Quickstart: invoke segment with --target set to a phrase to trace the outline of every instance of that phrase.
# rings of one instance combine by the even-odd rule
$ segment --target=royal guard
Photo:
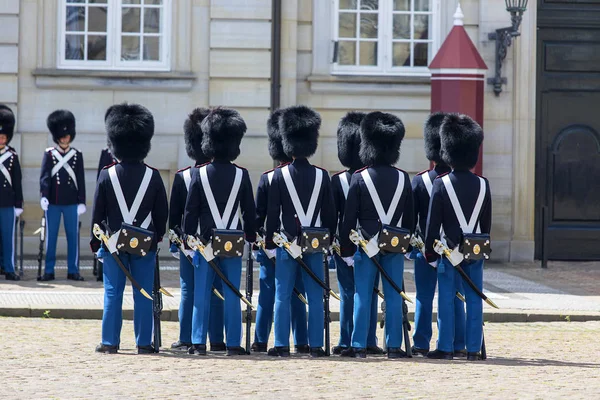
[[[434,164],[434,168],[422,172],[413,177],[412,186],[414,199],[415,223],[418,227],[419,239],[423,240],[425,235],[430,198],[434,181],[437,176],[450,172],[450,167],[441,159],[440,150],[440,127],[447,113],[438,112],[430,115],[424,124],[424,142],[426,158]],[[419,356],[426,356],[429,351],[432,332],[433,301],[437,282],[437,270],[426,261],[424,253],[414,248],[411,257],[414,261],[414,275],[416,290],[415,330],[413,334],[413,343],[412,354]],[[464,303],[456,296],[454,297],[455,315],[454,356],[466,356],[465,343],[465,318]],[[457,292],[461,296],[464,291],[460,280],[457,280]]]
[[[161,241],[166,229],[168,203],[165,188],[159,171],[145,164],[144,160],[150,150],[154,129],[154,120],[151,112],[141,105],[125,103],[111,106],[106,113],[105,123],[110,149],[119,162],[104,168],[99,175],[93,206],[91,248],[103,262],[104,306],[102,325],[102,342],[95,348],[98,353],[116,353],[119,347],[122,322],[122,302],[127,277],[132,281],[134,306],[134,331],[138,354],[147,354],[155,352],[152,346],[153,322],[153,304],[151,296],[154,279],[157,243]]]
[[[408,174],[393,166],[399,158],[401,142],[405,134],[405,129],[401,120],[392,114],[377,112],[372,112],[365,116],[360,125],[361,142],[359,155],[363,164],[368,166],[353,173],[345,206],[344,217],[340,231],[341,255],[346,264],[354,267],[354,277],[356,290],[354,308],[354,324],[350,348],[342,351],[341,356],[366,358],[367,338],[371,320],[373,293],[376,275],[379,270],[383,277],[383,285],[386,307],[385,311],[387,358],[399,358],[406,357],[406,353],[401,349],[402,341],[403,314],[401,292],[404,268],[404,253],[409,250],[410,235],[413,227],[413,197]],[[353,255],[353,243],[360,245]]]
[[[359,156],[360,144],[360,125],[366,114],[361,112],[349,112],[340,121],[337,132],[338,158],[341,164],[347,168],[331,177],[332,192],[337,214],[338,230],[341,229],[341,225],[344,214],[344,209],[352,175],[364,166]],[[333,347],[332,354],[341,354],[342,351],[351,347],[351,337],[353,329],[353,317],[355,286],[353,267],[347,265],[341,258],[340,254],[334,252],[333,259],[337,272],[338,283],[341,298],[340,315],[340,338],[337,346]],[[383,349],[377,346],[376,331],[377,327],[378,305],[377,293],[373,291],[368,335],[367,340],[367,354],[383,354]],[[378,287],[379,273],[375,279],[374,287]],[[356,248],[352,244],[351,251],[355,252]]]
[[[313,155],[317,149],[321,117],[313,110],[304,106],[296,106],[284,109],[279,119],[283,151],[292,162],[275,170],[273,176],[268,196],[266,240],[267,256],[271,257],[276,252],[275,285],[275,346],[268,351],[268,355],[286,357],[290,356],[289,341],[291,319],[290,315],[291,299],[298,269],[301,268],[308,301],[308,341],[311,357],[327,356],[323,349],[324,341],[324,309],[322,284],[324,277],[324,254],[329,251],[336,225],[335,214],[328,172],[318,167],[310,164],[307,158]]]
[[[6,280],[19,281],[20,277],[15,272],[14,266],[15,262],[14,258],[15,250],[14,240],[15,236],[15,217],[19,217],[23,211],[22,175],[18,155],[9,145],[14,133],[15,119],[13,112],[10,108],[0,103],[0,217],[0,236],[2,239],[0,243],[2,264]]]
[[[117,161],[112,154],[109,148],[106,148],[101,151],[98,168],[97,174],[97,178],[99,177],[101,170],[105,167],[117,162]]]
[[[275,271],[276,257],[269,258],[264,250],[265,238],[260,235],[259,244],[253,255],[260,265],[260,275],[259,280],[260,288],[256,318],[255,335],[252,351],[257,352],[267,352],[268,342],[272,325],[275,300]],[[292,328],[296,352],[309,353],[306,311],[306,305],[298,298],[305,295],[304,285],[300,271],[298,270],[295,283],[295,293],[291,298],[291,314]],[[285,154],[283,150],[281,134],[279,128],[279,120],[283,110],[275,111],[269,118],[267,122],[268,144],[269,153],[273,160],[279,163],[278,169],[290,163],[292,159]],[[258,185],[256,197],[256,205],[257,217],[256,224],[259,228],[265,226],[269,200],[269,189],[276,169],[272,169],[262,174]]]
[[[253,243],[256,237],[255,218],[255,206],[252,187],[248,171],[232,163],[240,155],[240,145],[247,126],[237,111],[225,108],[217,108],[210,111],[201,124],[203,134],[202,143],[202,152],[212,161],[200,167],[192,180],[185,208],[184,233],[190,236],[196,236],[200,244],[196,246],[194,277],[194,302],[192,322],[192,346],[189,350],[190,354],[205,355],[207,334],[211,311],[211,295],[215,274],[223,273],[223,294],[225,298],[225,316],[227,355],[242,355],[247,353],[241,345],[242,330],[239,286],[241,280],[242,256],[244,249],[244,241]],[[200,235],[197,234],[199,223]]]
[[[173,230],[181,226],[184,213],[187,196],[193,177],[199,167],[211,161],[202,151],[202,142],[203,134],[201,128],[201,124],[205,117],[209,114],[210,110],[206,108],[196,108],[189,116],[184,123],[184,137],[187,155],[196,162],[194,166],[189,166],[178,171],[175,176],[171,191],[169,213],[169,228]],[[192,329],[192,319],[194,300],[194,268],[190,260],[191,250],[185,248],[181,249],[175,243],[171,243],[171,252],[179,258],[180,268],[181,299],[178,313],[180,328],[178,341],[171,345],[171,349],[188,350],[192,345],[191,335]],[[211,296],[211,310],[208,333],[211,344],[211,351],[226,351],[223,332],[224,326],[223,314],[224,310],[223,302],[214,292]],[[222,286],[220,278],[215,278],[213,285],[215,290],[222,294]]]
[[[61,217],[63,217],[68,247],[67,265],[68,269],[67,279],[78,281],[84,281],[83,277],[79,273],[79,216],[86,212],[86,201],[84,167],[83,157],[80,151],[70,146],[76,137],[75,118],[71,112],[66,110],[58,110],[51,113],[47,119],[47,125],[57,146],[46,149],[42,162],[40,184],[41,198],[40,205],[45,214],[47,234],[45,269],[45,273],[38,279],[42,281],[50,281],[55,279],[56,248]]]
[[[479,124],[466,115],[450,114],[444,118],[440,130],[441,160],[452,169],[449,173],[440,175],[434,180],[433,184],[427,224],[425,246],[427,262],[437,264],[438,290],[438,323],[439,333],[436,350],[428,353],[427,357],[435,359],[452,359],[456,344],[454,327],[457,320],[455,301],[457,280],[463,279],[458,272],[463,271],[473,285],[464,284],[466,303],[466,344],[468,360],[480,360],[483,335],[482,330],[483,316],[481,292],[483,287],[483,261],[489,257],[490,245],[491,212],[492,208],[490,188],[487,179],[474,174],[470,171],[477,163],[480,147],[483,141],[483,132]],[[443,237],[439,234],[443,229]]]

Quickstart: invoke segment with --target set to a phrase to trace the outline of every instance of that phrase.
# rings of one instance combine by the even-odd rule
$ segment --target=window
[[[334,0],[333,21],[334,54],[333,73],[374,75],[381,74],[414,75],[429,75],[428,66],[437,50],[439,33],[439,0]]]
[[[85,69],[144,70],[168,70],[170,66],[169,60],[170,28],[170,12],[171,0],[62,0],[59,18],[58,68]]]

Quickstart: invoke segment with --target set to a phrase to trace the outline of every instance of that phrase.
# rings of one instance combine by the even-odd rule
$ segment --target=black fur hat
[[[391,165],[396,163],[400,155],[400,146],[405,134],[405,129],[401,119],[392,114],[377,111],[367,114],[361,123],[360,127],[361,143],[359,155],[363,164],[369,166],[378,164]]]
[[[291,162],[292,158],[287,156],[283,149],[282,136],[279,127],[279,121],[284,109],[279,109],[272,113],[267,121],[268,145],[269,154],[273,160],[280,162]]]
[[[151,148],[151,140],[154,134],[154,120],[150,111],[146,108],[138,104],[133,104],[123,103],[109,107],[105,115],[105,124],[107,133],[109,148],[114,157],[122,161],[141,161],[145,159]]]
[[[47,126],[49,130],[52,135],[54,142],[57,143],[60,138],[70,135],[71,137],[71,142],[73,142],[75,138],[76,134],[75,123],[75,117],[70,111],[66,110],[56,110],[50,114],[47,118]]]
[[[284,109],[279,120],[279,127],[282,137],[283,150],[288,157],[303,158],[307,158],[311,156],[316,152],[318,143],[319,131],[321,124],[321,119],[319,114],[309,107],[303,106],[295,106]]]
[[[457,114],[449,114],[445,118],[440,129],[441,150],[440,154],[443,161],[454,169],[459,170],[467,170],[471,169],[476,165],[479,155],[479,150],[484,138],[483,131],[479,124],[467,115]]]
[[[12,110],[8,107],[0,103],[0,134],[3,134],[7,136],[7,140],[6,144],[8,145],[13,138],[15,122],[15,118]]]
[[[184,123],[184,137],[187,155],[197,163],[195,164],[203,164],[209,161],[209,159],[202,151],[202,141],[203,135],[201,127],[202,122],[211,111],[207,108],[196,108],[188,117]]]
[[[360,134],[360,125],[367,113],[352,111],[346,114],[339,122],[337,133],[337,137],[338,157],[342,165],[352,170],[358,170],[364,166],[359,156],[361,139]]]
[[[449,113],[437,112],[429,115],[424,126],[424,142],[426,158],[431,161],[439,165],[444,163],[440,156],[440,149],[441,145],[440,140],[440,128],[444,119]]]
[[[210,159],[214,159],[230,161],[234,161],[240,154],[240,145],[247,128],[246,124],[238,111],[227,108],[215,108],[207,115],[201,124],[203,134],[202,145],[202,152]]]

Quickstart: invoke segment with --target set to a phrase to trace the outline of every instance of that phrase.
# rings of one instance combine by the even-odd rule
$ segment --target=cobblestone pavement
[[[600,397],[600,363],[597,357],[600,352],[600,343],[597,339],[600,322],[513,323],[485,325],[489,359],[485,362],[445,361],[418,359],[390,361],[383,357],[373,356],[364,360],[348,360],[337,357],[316,360],[297,355],[288,360],[257,356],[225,357],[221,352],[202,357],[166,350],[157,355],[135,355],[132,322],[125,321],[122,334],[122,352],[117,355],[96,354],[93,350],[100,339],[100,321],[21,318],[0,318],[2,364],[2,399],[58,398],[64,399],[85,398],[237,398],[288,399],[399,398],[547,399],[556,398],[591,399]],[[163,339],[165,348],[177,337],[177,323],[163,323]],[[332,338],[338,336],[337,324],[332,324]]]

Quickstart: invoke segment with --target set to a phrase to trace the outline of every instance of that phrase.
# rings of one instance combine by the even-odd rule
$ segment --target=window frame
[[[57,61],[57,69],[84,70],[117,71],[171,71],[172,21],[172,10],[173,4],[172,0],[163,0],[161,18],[161,23],[164,30],[159,35],[163,37],[160,43],[160,55],[163,61],[146,61],[142,60],[124,61],[120,59],[121,51],[122,25],[122,16],[123,0],[107,0],[107,36],[106,60],[102,61],[86,60],[66,60],[65,57],[67,0],[59,0],[57,32],[58,36],[56,53]],[[140,14],[141,22],[143,27],[143,13]],[[92,7],[102,7],[103,3]],[[91,6],[85,3],[86,9]],[[85,35],[89,34],[86,27]],[[144,36],[143,31],[138,36]],[[130,6],[125,3],[125,7]]]
[[[392,32],[393,26],[393,0],[379,0],[378,21],[377,60],[378,66],[339,65],[336,59],[330,62],[330,72],[333,75],[402,76],[428,77],[432,75],[427,67],[400,67],[392,65],[393,52],[392,48],[393,44]],[[430,27],[432,59],[441,45],[441,0],[431,0],[431,23]],[[339,26],[339,0],[331,0],[331,36],[334,44],[340,41],[338,34]],[[415,12],[410,12],[412,22],[414,18]],[[356,30],[360,29],[360,21],[358,21]],[[414,8],[414,0],[411,0],[411,8]],[[361,39],[357,36],[356,43]],[[415,43],[413,38],[409,43]],[[415,57],[413,51],[410,57]]]

